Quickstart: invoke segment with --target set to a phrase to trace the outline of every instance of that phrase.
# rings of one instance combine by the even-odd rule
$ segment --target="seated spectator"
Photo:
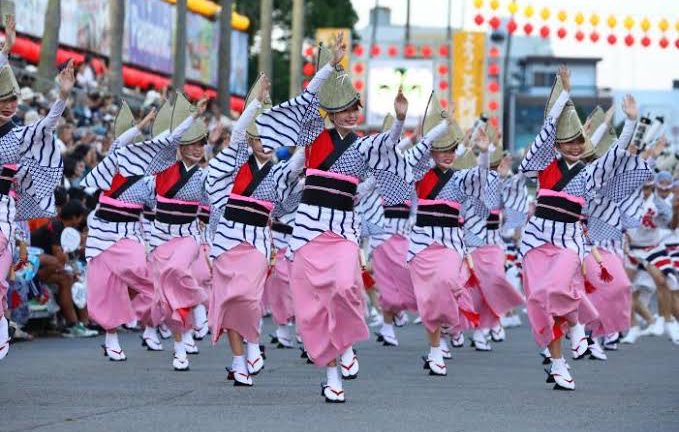
[[[65,227],[80,228],[86,217],[86,211],[82,203],[77,200],[70,200],[62,207],[58,217],[52,219],[44,226],[31,233],[31,242],[32,246],[41,248],[44,252],[40,257],[40,267],[36,278],[41,282],[55,285],[57,289],[56,301],[60,307],[60,312],[66,323],[66,328],[61,335],[65,337],[87,337],[96,336],[99,332],[87,328],[89,321],[86,309],[79,309],[75,307],[72,297],[72,287],[77,275],[66,270],[65,266],[69,259],[61,247],[61,235]]]

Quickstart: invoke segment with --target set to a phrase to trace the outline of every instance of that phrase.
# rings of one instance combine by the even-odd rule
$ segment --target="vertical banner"
[[[470,128],[483,109],[484,86],[484,73],[485,34],[481,32],[473,32],[461,31],[454,34],[453,40],[452,77],[452,100],[455,105],[455,117],[463,130]]]
[[[349,71],[349,67],[351,50],[351,31],[347,28],[320,28],[316,30],[316,42],[318,43],[322,42],[326,46],[330,46],[334,45],[335,38],[338,32],[343,33],[343,40],[347,47],[346,54],[341,64],[345,71]]]

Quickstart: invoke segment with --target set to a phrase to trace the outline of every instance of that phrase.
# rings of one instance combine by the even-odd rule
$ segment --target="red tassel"
[[[594,292],[596,289],[595,287],[589,280],[585,279],[584,285],[586,293],[590,294]]]
[[[471,324],[474,328],[478,327],[480,323],[480,316],[478,313],[461,309],[460,310],[465,317]]]
[[[177,311],[180,316],[182,320],[182,322],[185,326],[188,322],[187,319],[191,311],[190,308],[179,308]]]
[[[375,285],[375,281],[371,274],[366,270],[362,270],[362,278],[364,286],[364,289],[367,290],[372,289]]]
[[[478,288],[480,283],[478,278],[474,270],[470,268],[469,271],[470,271],[470,275],[468,279],[465,284],[466,289],[467,288]]]
[[[267,274],[266,278],[268,279],[272,275],[274,267],[275,266],[271,265],[268,268]]]
[[[563,336],[562,326],[563,322],[563,318],[556,318],[552,329],[553,333],[553,341],[559,339]]]
[[[603,264],[600,264],[600,272],[599,277],[602,281],[606,282],[610,282],[614,279],[612,275]]]

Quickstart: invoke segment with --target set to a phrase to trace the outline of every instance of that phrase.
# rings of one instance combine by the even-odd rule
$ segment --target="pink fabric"
[[[0,318],[4,317],[4,311],[8,308],[7,295],[9,286],[7,280],[13,259],[12,251],[8,241],[4,234],[0,233]]]
[[[261,304],[265,279],[268,268],[268,262],[262,253],[248,243],[243,243],[219,255],[214,261],[213,274],[213,286],[210,298],[208,321],[209,326],[212,332],[212,342],[216,343],[221,335],[226,330],[234,330],[250,342],[259,342],[259,324],[262,314]]]
[[[590,253],[585,259],[586,278],[595,288],[594,292],[586,294],[600,316],[589,325],[594,337],[603,336],[615,332],[625,332],[630,325],[631,301],[631,283],[625,271],[623,261],[618,255],[599,247],[599,253],[605,267],[613,277],[612,281],[604,283],[599,276],[601,268]]]
[[[89,316],[106,330],[110,330],[138,318],[144,324],[148,324],[154,291],[154,287],[146,261],[146,255],[144,245],[131,239],[122,239],[91,260],[88,264],[87,273],[87,304]],[[131,299],[129,290],[136,292],[134,305]]]
[[[586,203],[582,197],[578,197],[561,191],[556,191],[548,189],[539,189],[538,193],[538,197],[543,196],[547,196],[558,197],[563,198],[580,205],[584,205]]]
[[[409,245],[408,239],[400,235],[392,235],[372,252],[372,269],[380,296],[380,304],[383,310],[396,313],[404,310],[417,311],[417,303],[410,275],[410,271],[406,263],[406,258]]]
[[[526,301],[528,314],[535,340],[539,346],[546,347],[556,336],[554,325],[558,321],[562,326],[562,332],[567,331],[565,324],[579,322],[585,324],[596,316],[596,311],[591,308],[591,304],[587,301],[584,290],[584,280],[580,261],[577,252],[564,248],[559,248],[551,244],[547,243],[529,251],[525,256],[523,262],[523,287],[527,297]]]
[[[156,195],[156,199],[158,202],[169,203],[179,204],[190,205],[200,205],[200,203],[196,201],[188,201],[176,199],[167,198],[159,195]]]
[[[454,250],[445,247],[437,243],[433,243],[414,257],[409,265],[419,313],[423,324],[429,332],[433,332],[443,325],[455,327],[460,320],[460,314],[474,314],[472,300],[468,292],[463,287],[468,275],[461,256]]]
[[[139,209],[143,208],[143,205],[131,203],[124,202],[113,198],[108,197],[102,194],[101,193],[99,200],[100,203],[106,204],[118,207],[135,209]]]
[[[164,322],[173,332],[181,332],[193,327],[191,308],[206,301],[206,293],[196,282],[191,270],[191,263],[199,257],[199,246],[193,237],[176,237],[155,248],[150,257],[150,264],[155,289],[152,313],[153,325],[159,325]]]
[[[294,317],[294,309],[289,277],[290,275],[290,262],[285,258],[286,248],[276,251],[276,261],[273,269],[266,281],[264,290],[267,304],[271,310],[273,321],[278,325],[284,325],[291,321]]]
[[[355,177],[339,173],[324,171],[316,169],[309,168],[305,171],[307,176],[312,176],[312,175],[341,180],[344,181],[350,182],[354,184],[358,184],[359,180]]]
[[[435,205],[446,205],[448,206],[459,210],[461,207],[460,203],[455,201],[444,200],[438,199],[433,200],[427,199],[419,199],[418,202],[418,206]]]
[[[312,240],[297,251],[291,266],[290,282],[292,291],[297,328],[303,339],[305,348],[317,366],[322,367],[334,360],[350,346],[359,341],[369,339],[369,333],[364,317],[363,285],[360,271],[358,246],[334,233],[326,232]]]
[[[497,324],[499,317],[524,303],[524,298],[518,293],[507,279],[504,268],[505,258],[505,253],[499,246],[490,245],[477,248],[472,252],[474,268],[480,283],[480,289],[471,289],[475,310],[480,314],[480,328],[490,328]]]
[[[204,243],[199,245],[198,258],[192,263],[191,268],[194,277],[198,286],[204,290],[208,300],[211,292],[212,278],[211,269],[209,264],[210,246]]]
[[[246,196],[235,194],[231,194],[230,197],[238,199],[238,200],[250,202],[263,206],[269,210],[270,212],[273,208],[273,203],[269,201],[261,200],[256,199],[248,196]]]

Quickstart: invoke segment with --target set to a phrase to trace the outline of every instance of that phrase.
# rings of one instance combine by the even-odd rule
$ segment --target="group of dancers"
[[[345,402],[343,380],[357,378],[360,364],[353,345],[370,337],[365,315],[366,290],[377,290],[383,322],[376,339],[385,346],[399,346],[395,327],[404,312],[417,312],[426,331],[424,369],[432,376],[446,376],[451,346],[462,346],[466,331],[477,351],[491,351],[490,340],[504,340],[503,321],[525,306],[535,341],[544,351],[547,379],[557,389],[574,390],[575,382],[562,350],[562,337],[568,334],[572,359],[606,357],[602,345],[612,349],[630,324],[632,305],[651,327],[676,332],[679,305],[672,261],[679,265],[679,247],[646,232],[662,222],[669,228],[675,220],[665,212],[674,179],[661,172],[653,184],[653,149],[629,143],[637,130],[637,102],[628,95],[621,106],[626,118],[619,138],[611,126],[612,115],[597,108],[583,127],[572,101],[569,70],[560,68],[545,110],[545,121],[514,174],[511,157],[502,151],[501,134],[482,118],[466,133],[454,120],[454,108],[443,111],[434,97],[430,98],[419,135],[405,137],[403,126],[409,104],[400,90],[394,99],[394,111],[379,134],[360,136],[355,132],[362,103],[341,63],[347,47],[339,34],[331,48],[319,47],[317,73],[299,96],[271,107],[269,78],[260,74],[247,98],[245,108],[220,152],[205,161],[206,126],[201,117],[207,101],[192,104],[180,93],[137,124],[124,103],[115,123],[115,142],[108,154],[80,184],[100,191],[98,206],[89,216],[86,249],[89,316],[106,330],[104,353],[111,362],[127,360],[116,333],[119,326],[137,320],[144,328],[141,343],[151,351],[163,350],[159,332],[174,335],[173,369],[189,371],[189,354],[199,353],[195,340],[210,334],[215,345],[224,334],[234,356],[227,377],[237,386],[252,386],[265,361],[260,344],[264,303],[278,326],[273,336],[279,347],[292,347],[296,337],[303,345],[303,356],[327,372],[320,392],[326,402]],[[27,202],[49,212],[53,185],[59,182],[61,163],[50,136],[73,82],[71,65],[60,76],[61,96],[46,119],[25,128],[2,127],[2,206],[3,272],[9,269],[11,226]],[[649,275],[662,303],[661,318],[655,319],[631,288],[630,279]],[[537,179],[534,207],[529,204],[528,179]],[[0,89],[7,88],[11,71],[0,69]],[[273,155],[286,146],[291,156],[274,162]],[[520,273],[522,292],[505,271]],[[139,139],[151,122],[151,138]],[[0,115],[8,95],[0,93]],[[8,154],[9,138],[17,150]]]

